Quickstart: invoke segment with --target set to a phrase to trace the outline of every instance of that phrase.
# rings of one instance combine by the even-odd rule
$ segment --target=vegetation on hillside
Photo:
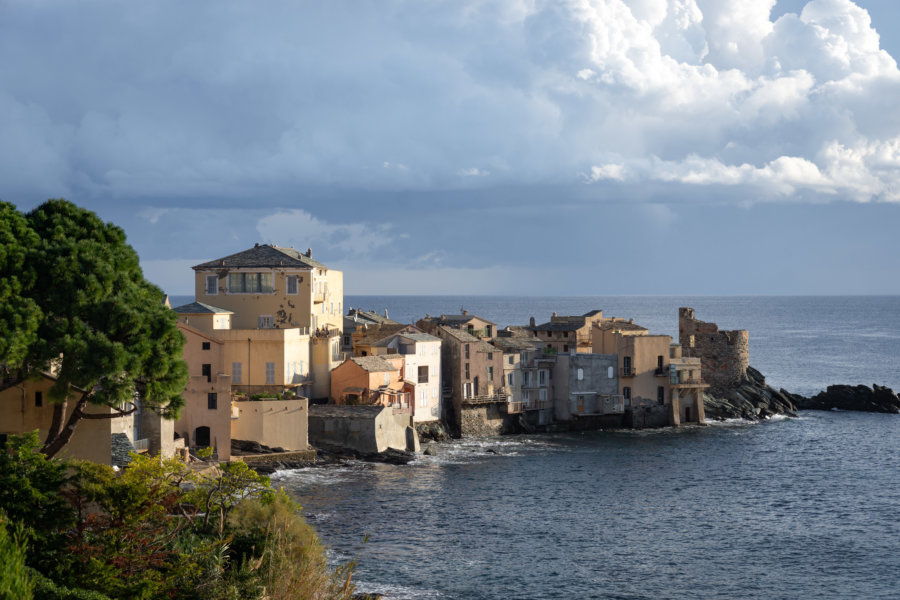
[[[131,599],[259,599],[274,600],[303,599],[340,600],[352,597],[352,564],[331,571],[316,535],[299,514],[299,507],[282,491],[272,490],[269,481],[240,462],[223,464],[211,475],[199,476],[181,461],[133,455],[130,465],[121,472],[90,462],[50,460],[39,451],[40,443],[36,433],[11,437],[4,452],[0,451],[0,582],[0,598],[98,600]]]

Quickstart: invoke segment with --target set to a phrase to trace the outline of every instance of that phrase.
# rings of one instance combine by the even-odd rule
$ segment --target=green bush
[[[10,525],[0,510],[0,599],[32,600],[32,582],[27,572],[27,568],[25,564],[26,556],[23,527],[20,525],[14,528],[11,533],[8,529]]]

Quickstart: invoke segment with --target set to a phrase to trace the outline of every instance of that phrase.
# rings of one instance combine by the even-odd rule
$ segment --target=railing
[[[707,385],[700,376],[688,377],[683,377],[679,375],[676,380],[672,385],[681,386],[689,385],[694,386],[698,386]]]
[[[540,410],[547,409],[552,407],[552,401],[548,400],[539,400],[535,401],[531,401],[527,402],[525,406],[525,410]]]
[[[139,439],[134,441],[133,445],[136,453],[145,453],[149,452],[150,444],[150,439]]]
[[[657,367],[655,371],[654,370],[654,375],[658,377],[668,377],[669,375],[669,368],[667,367]]]
[[[507,398],[507,395],[505,391],[501,391],[491,395],[480,395],[462,399],[462,404],[468,404],[472,405],[493,403],[500,402],[505,402]]]
[[[508,402],[506,405],[507,413],[519,413],[523,412],[524,406],[524,402]]]
[[[636,376],[636,371],[634,367],[622,367],[619,372],[621,377],[632,377]]]

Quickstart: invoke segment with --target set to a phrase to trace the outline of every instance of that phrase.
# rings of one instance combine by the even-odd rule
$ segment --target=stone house
[[[617,357],[613,354],[580,353],[557,355],[554,371],[554,416],[557,421],[570,421],[594,417],[613,416],[612,420],[594,421],[599,425],[619,425],[625,410],[622,397],[619,393],[616,365]]]
[[[497,421],[501,410],[505,416],[507,400],[503,377],[503,352],[498,348],[470,334],[464,330],[446,326],[439,326],[435,331],[442,342],[441,362],[443,386],[445,401],[443,405],[444,420],[453,430],[461,435],[467,435],[463,426],[463,412],[468,408],[481,407],[490,413],[487,418]]]
[[[369,355],[388,357],[399,355],[404,359],[404,379],[413,385],[411,404],[415,423],[435,421],[439,420],[441,415],[441,339],[425,333],[411,333],[407,332],[394,334],[368,346]]]
[[[401,324],[387,317],[387,308],[383,316],[373,311],[367,311],[357,308],[350,307],[347,313],[343,318],[343,328],[341,348],[344,353],[352,354],[353,348],[353,334],[359,329],[384,325],[397,325]]]

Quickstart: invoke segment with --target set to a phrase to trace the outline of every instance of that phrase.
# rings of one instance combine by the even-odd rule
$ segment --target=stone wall
[[[492,403],[472,406],[468,405],[462,405],[460,413],[461,437],[467,437],[472,436],[476,437],[493,436],[501,435],[505,429],[505,415],[501,412],[499,403]]]
[[[715,323],[708,323],[695,319],[694,308],[681,307],[679,311],[679,341],[685,356],[697,357],[701,359],[702,377],[710,386],[710,394],[717,396],[739,385],[746,375],[749,364],[749,334],[747,330],[720,331]]]

